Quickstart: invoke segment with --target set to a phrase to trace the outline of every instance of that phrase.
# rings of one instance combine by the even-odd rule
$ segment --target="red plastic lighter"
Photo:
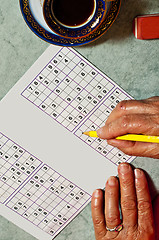
[[[154,39],[159,39],[159,14],[153,14],[149,15],[138,16],[134,19],[133,26],[133,31],[136,38],[141,40]]]

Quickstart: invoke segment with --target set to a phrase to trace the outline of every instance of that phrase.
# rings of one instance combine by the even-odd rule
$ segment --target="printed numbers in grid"
[[[25,97],[50,116],[69,130],[73,131],[78,124],[85,119],[90,112],[97,106],[114,87],[114,85],[105,77],[91,66],[85,61],[76,54],[70,50],[63,48],[49,63],[42,71],[29,85],[22,94]]]
[[[82,126],[81,125],[75,133],[76,137],[77,136],[98,152],[118,166],[121,162],[125,162],[130,161],[130,157],[126,155],[117,149],[107,144],[106,141],[98,138],[92,138],[82,134],[82,132],[88,131],[92,130],[93,131],[104,125],[107,119],[111,112],[116,106],[119,102],[123,100],[130,99],[130,97],[129,97],[119,89],[117,88],[99,107],[99,108],[92,113],[88,119],[84,122]]]
[[[3,203],[7,200],[7,198],[11,196],[16,189],[33,173],[41,163],[41,162],[26,151],[22,148],[6,137],[2,134],[0,134],[0,190],[0,202]]]
[[[46,165],[45,165],[40,168],[38,172],[33,175],[33,176],[24,186],[7,204],[7,206],[46,232],[53,236],[60,228],[70,220],[77,211],[79,211],[82,206],[87,203],[91,196],[71,182],[62,176]]]

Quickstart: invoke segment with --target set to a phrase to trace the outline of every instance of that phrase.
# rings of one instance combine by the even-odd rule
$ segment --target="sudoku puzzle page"
[[[0,103],[1,115],[0,136],[0,210],[2,215],[40,240],[51,240],[90,202],[92,193],[95,188],[103,188],[108,177],[117,174],[117,167],[120,162],[131,162],[134,158],[124,154],[117,149],[108,145],[106,141],[98,138],[91,138],[81,133],[85,131],[95,130],[103,126],[110,113],[121,100],[130,99],[132,98],[113,81],[99,70],[73,49],[60,47],[50,46],[11,90]]]

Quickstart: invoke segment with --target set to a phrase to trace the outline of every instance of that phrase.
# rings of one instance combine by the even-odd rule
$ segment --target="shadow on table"
[[[153,181],[150,175],[145,171],[144,172],[145,174],[148,182],[149,190],[151,197],[151,198],[153,201],[158,194],[159,194],[156,187],[155,186]]]
[[[121,4],[121,8],[118,16],[116,20],[107,32],[100,38],[94,42],[93,42],[90,44],[86,45],[86,47],[90,47],[101,44],[107,40],[120,41],[124,40],[126,38],[130,37],[133,33],[133,19],[138,15],[140,15],[145,14],[145,13],[148,9],[148,2],[144,1],[132,0],[123,0]]]

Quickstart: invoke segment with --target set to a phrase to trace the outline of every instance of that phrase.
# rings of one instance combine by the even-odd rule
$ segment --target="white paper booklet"
[[[97,188],[103,188],[108,177],[117,174],[117,165],[121,162],[130,162],[135,158],[125,155],[117,149],[107,145],[106,141],[91,138],[82,134],[83,131],[92,130],[96,129],[103,125],[112,110],[119,101],[132,98],[115,83],[73,49],[54,46],[50,46],[20,80],[9,92],[0,103],[0,214],[40,240],[52,240],[90,201],[92,192]]]

